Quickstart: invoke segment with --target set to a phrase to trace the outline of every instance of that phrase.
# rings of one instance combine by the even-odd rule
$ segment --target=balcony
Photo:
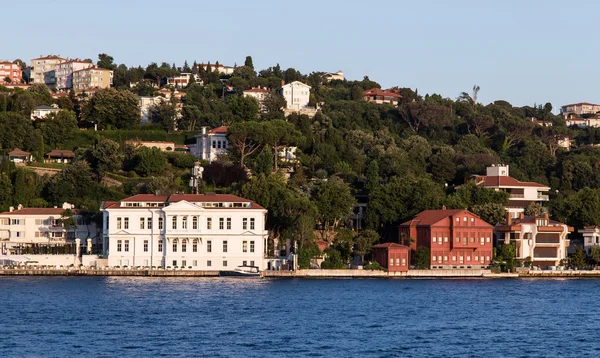
[[[538,200],[547,201],[549,200],[549,196],[548,195],[538,194],[537,197]]]
[[[514,194],[510,193],[509,196],[510,199],[522,199],[524,198],[524,194],[522,193],[518,194],[516,193]]]

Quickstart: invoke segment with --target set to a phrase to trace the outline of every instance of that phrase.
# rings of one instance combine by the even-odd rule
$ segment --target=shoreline
[[[407,272],[393,272],[358,270],[309,270],[287,271],[264,271],[261,278],[290,279],[300,278],[329,279],[333,278],[348,279],[378,278],[383,279],[459,279],[464,278],[499,279],[548,278],[600,278],[600,270],[576,271],[532,271],[516,273],[493,273],[489,270],[477,270],[471,269],[455,270],[411,270]],[[154,270],[142,269],[134,270],[112,269],[52,269],[30,268],[21,268],[17,269],[0,269],[0,276],[76,276],[83,277],[87,276],[158,277],[220,277],[219,271],[173,270]]]

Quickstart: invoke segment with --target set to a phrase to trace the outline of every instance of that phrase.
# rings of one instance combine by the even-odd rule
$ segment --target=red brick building
[[[20,84],[22,77],[22,70],[20,66],[12,63],[8,61],[0,61],[0,84],[6,84],[4,83],[13,84]],[[6,77],[10,79],[10,81],[6,81]]]
[[[493,226],[489,224],[474,214],[466,210],[427,210],[418,214],[411,220],[400,225],[399,230],[400,238],[412,238],[411,249],[415,250],[420,247],[426,247],[430,249],[430,268],[480,268],[489,266],[492,260],[493,252],[492,238],[493,234]]]
[[[409,265],[409,247],[395,243],[383,243],[372,247],[372,251],[373,259],[382,266],[388,269],[389,272],[397,272],[399,271],[404,272],[408,271]]]

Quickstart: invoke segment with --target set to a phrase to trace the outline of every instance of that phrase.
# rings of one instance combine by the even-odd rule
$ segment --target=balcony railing
[[[549,196],[547,195],[538,194],[537,196],[538,200],[548,201],[549,200]]]
[[[513,198],[520,199],[524,198],[524,194],[511,194],[513,193],[509,194],[509,198]]]

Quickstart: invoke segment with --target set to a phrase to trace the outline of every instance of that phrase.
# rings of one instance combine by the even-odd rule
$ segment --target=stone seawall
[[[266,271],[263,273],[264,277],[292,277],[323,278],[333,278],[337,277],[342,278],[442,278],[465,277],[487,277],[487,275],[492,275],[490,270],[478,269],[460,269],[438,270],[410,270],[407,272],[392,272],[361,270],[345,270],[300,270],[294,271]]]
[[[219,276],[219,271],[171,270],[118,270],[70,269],[42,269],[24,268],[22,269],[0,269],[0,276],[135,276],[158,277],[215,277]]]

